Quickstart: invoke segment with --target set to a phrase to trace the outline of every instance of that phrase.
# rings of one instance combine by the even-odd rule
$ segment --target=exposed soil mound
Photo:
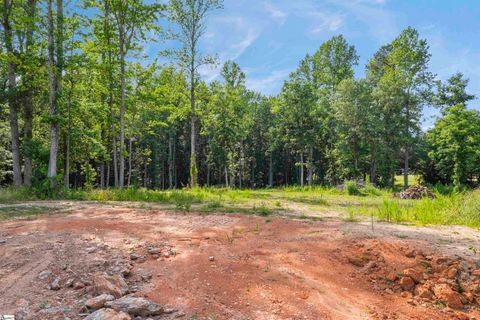
[[[357,276],[366,277],[375,290],[383,292],[389,295],[398,295],[407,299],[407,303],[412,305],[438,309],[451,314],[451,319],[471,319],[466,312],[478,309],[480,302],[480,266],[473,262],[457,257],[450,257],[439,254],[429,254],[409,248],[404,245],[385,244],[376,240],[364,242],[357,242],[351,247],[351,251],[345,257],[349,263],[357,267]]]
[[[393,194],[395,195],[393,196],[400,199],[421,199],[426,198],[435,199],[435,194],[426,187],[419,185],[415,185],[417,186],[412,186],[410,187],[406,190],[402,192]]]

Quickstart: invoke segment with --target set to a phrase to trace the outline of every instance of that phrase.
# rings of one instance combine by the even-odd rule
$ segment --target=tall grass
[[[35,190],[23,189],[0,189],[0,203],[8,203],[49,198],[77,200],[107,201],[150,202],[170,204],[176,206],[177,210],[188,211],[195,205],[195,210],[226,212],[249,213],[264,215],[288,209],[289,204],[301,204],[311,211],[314,216],[316,212],[329,211],[334,211],[347,215],[349,221],[361,216],[373,216],[380,220],[398,223],[411,223],[425,225],[429,224],[438,225],[464,225],[474,227],[480,227],[480,191],[457,191],[452,188],[443,186],[437,186],[433,188],[437,199],[407,200],[392,199],[391,190],[378,189],[372,186],[362,187],[346,183],[345,188],[323,187],[318,186],[302,188],[294,186],[272,189],[244,190],[219,188],[197,188],[181,190],[149,190],[142,188],[75,190],[61,190],[54,195],[39,195]]]
[[[438,193],[436,199],[425,198],[421,200],[400,200],[388,198],[384,198],[382,202],[373,213],[378,219],[393,222],[410,222],[423,225],[462,225],[474,227],[480,227],[480,191],[474,191],[470,192],[452,192],[445,195]]]

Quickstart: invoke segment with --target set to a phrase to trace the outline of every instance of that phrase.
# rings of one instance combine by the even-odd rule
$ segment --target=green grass
[[[418,185],[420,182],[420,176],[418,175],[409,175],[408,177],[409,185]],[[404,184],[404,176],[402,175],[399,175],[395,176],[395,186],[401,188],[403,188]]]
[[[57,209],[48,208],[40,206],[16,206],[12,206],[4,207],[0,207],[0,221],[3,220],[13,219],[18,217],[25,218],[34,218],[41,215],[48,213],[49,214],[57,212]]]
[[[438,186],[434,188],[437,199],[409,200],[393,199],[391,190],[383,190],[372,187],[363,188],[346,184],[345,188],[320,187],[302,188],[296,186],[271,189],[245,190],[214,188],[200,188],[165,191],[136,188],[97,190],[64,190],[57,194],[55,198],[74,200],[147,202],[165,204],[167,209],[182,211],[193,211],[207,214],[214,213],[231,213],[252,214],[263,216],[279,213],[304,219],[322,219],[322,214],[336,212],[346,221],[356,221],[373,216],[377,220],[399,223],[412,223],[418,225],[462,225],[480,228],[480,191],[471,191],[457,192],[448,187]],[[0,203],[12,203],[38,199],[35,194],[26,189],[15,191],[11,189],[0,189]],[[4,207],[0,213],[0,219],[21,215],[21,212],[7,213]],[[24,215],[35,215],[33,211]],[[301,215],[297,209],[302,208]]]

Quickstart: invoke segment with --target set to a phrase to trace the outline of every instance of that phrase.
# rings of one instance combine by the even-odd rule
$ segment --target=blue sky
[[[225,0],[223,10],[217,11],[210,16],[207,32],[202,42],[203,52],[218,53],[221,62],[228,60],[235,60],[246,73],[248,87],[268,95],[278,93],[283,82],[307,53],[312,53],[326,40],[335,35],[342,34],[346,37],[347,41],[355,46],[360,57],[360,62],[356,70],[356,77],[364,76],[364,66],[380,46],[391,41],[407,26],[415,27],[429,43],[432,56],[430,68],[441,79],[445,79],[455,72],[460,71],[470,78],[469,92],[480,95],[480,0],[474,0]],[[202,77],[210,82],[218,77],[219,69],[202,69]],[[480,99],[471,103],[472,107],[479,105]],[[427,110],[426,117],[431,117],[433,113]]]

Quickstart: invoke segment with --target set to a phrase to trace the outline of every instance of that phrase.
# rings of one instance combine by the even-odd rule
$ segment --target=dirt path
[[[127,204],[109,204],[62,202],[35,203],[48,208],[68,209],[68,213],[41,216],[33,220],[20,219],[0,222],[0,282],[0,314],[18,314],[20,319],[82,319],[88,312],[84,306],[85,300],[92,296],[90,279],[97,272],[113,272],[127,264],[134,266],[126,279],[132,293],[181,311],[176,315],[185,319],[460,319],[479,319],[479,313],[466,304],[460,312],[432,302],[415,300],[401,288],[398,280],[386,281],[387,274],[417,265],[420,256],[431,260],[443,254],[474,263],[479,238],[476,232],[467,228],[420,228],[376,223],[373,232],[367,222],[349,223],[338,220],[318,221],[296,220],[280,217],[263,218],[243,215],[209,215],[185,214],[149,209],[132,208]],[[56,277],[60,280],[60,290],[50,290],[49,286]],[[83,283],[83,288],[70,287],[68,282]],[[162,248],[162,252],[153,252],[152,248]]]

